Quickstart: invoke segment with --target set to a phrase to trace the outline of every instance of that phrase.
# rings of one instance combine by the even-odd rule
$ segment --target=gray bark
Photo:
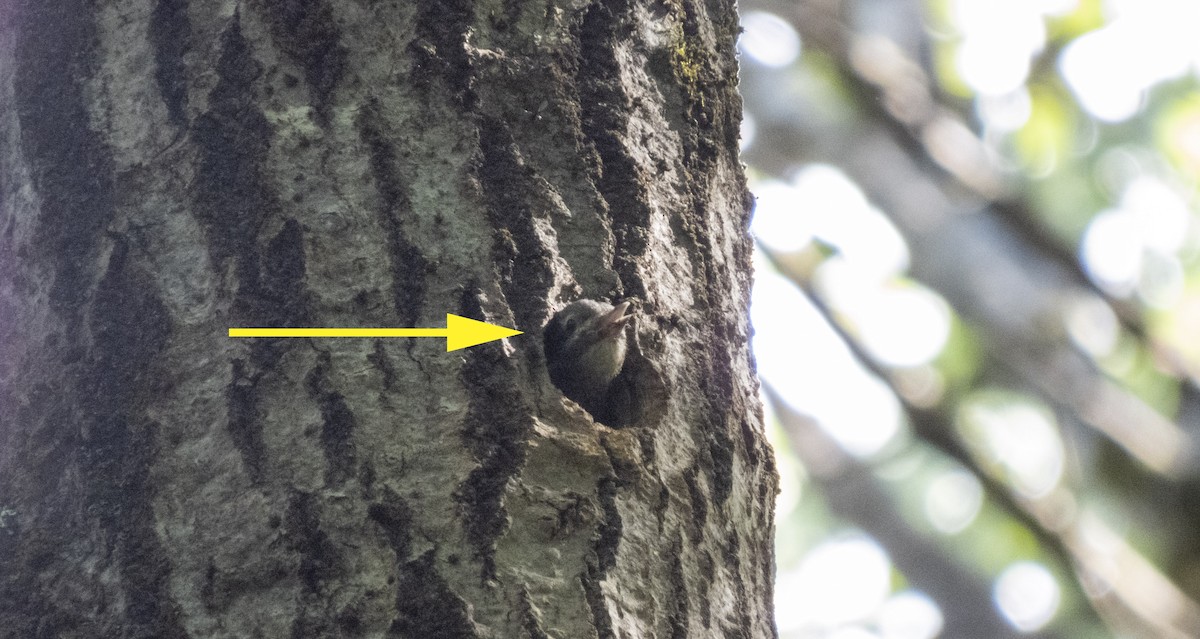
[[[144,0],[1,0],[0,5],[0,629],[19,637],[772,637],[774,465],[766,444],[748,344],[748,198],[737,154],[736,19],[732,2],[316,2]],[[548,382],[538,331],[556,307],[578,296],[639,300],[625,380],[638,391],[641,416],[626,429],[599,426]],[[527,334],[449,354],[436,339],[229,339],[233,326],[442,326],[447,311],[518,328]]]

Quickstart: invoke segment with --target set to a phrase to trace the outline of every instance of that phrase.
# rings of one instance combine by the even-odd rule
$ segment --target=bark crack
[[[356,448],[353,437],[357,424],[357,418],[347,403],[343,394],[333,389],[329,374],[332,365],[330,352],[319,351],[317,364],[310,370],[304,382],[309,397],[317,402],[322,416],[322,427],[320,433],[320,440],[327,466],[325,482],[327,487],[337,485],[354,476],[356,461]]]
[[[347,53],[341,42],[341,35],[329,4],[323,1],[279,0],[265,0],[259,7],[265,16],[267,25],[275,41],[282,51],[295,60],[302,68],[320,123],[327,127],[330,123],[334,93],[340,80],[345,74]]]
[[[355,123],[360,140],[368,147],[370,165],[375,186],[381,198],[378,218],[387,240],[392,282],[392,304],[397,317],[404,326],[419,326],[427,292],[427,277],[433,266],[406,234],[402,221],[407,216],[411,218],[413,212],[408,188],[402,180],[395,149],[386,130],[378,101],[371,97],[359,111]],[[405,346],[411,350],[411,341]]]
[[[496,541],[508,530],[509,524],[504,498],[509,481],[518,474],[526,459],[527,440],[533,428],[532,410],[524,400],[525,396],[517,385],[517,375],[514,362],[504,354],[497,343],[476,346],[469,350],[460,374],[464,386],[469,392],[467,417],[463,426],[463,438],[479,464],[456,489],[455,497],[463,506],[467,538],[475,548],[476,558],[481,562],[481,580],[496,579],[495,553]],[[473,317],[483,317],[483,310],[476,294],[464,294],[463,315]]]

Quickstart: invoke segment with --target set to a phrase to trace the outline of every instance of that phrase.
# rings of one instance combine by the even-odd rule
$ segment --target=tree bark
[[[748,196],[737,155],[736,18],[732,1],[469,2],[3,0],[0,17],[0,629],[19,637],[772,637],[774,464],[764,438],[748,339]],[[624,382],[634,388],[641,411],[626,429],[599,425],[549,383],[539,331],[556,307],[580,297],[638,300]],[[228,327],[442,326],[447,312],[516,327],[526,334],[450,354],[434,339],[229,339]]]

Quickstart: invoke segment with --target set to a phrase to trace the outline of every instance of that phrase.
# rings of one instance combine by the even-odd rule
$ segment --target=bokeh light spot
[[[1061,595],[1058,583],[1046,567],[1039,563],[1026,561],[1014,564],[1004,570],[996,581],[993,593],[995,604],[1005,618],[1017,629],[1023,632],[1033,632],[1045,626],[1053,617],[1059,606]]]
[[[760,11],[751,11],[743,15],[741,22],[744,32],[739,41],[742,51],[759,63],[769,67],[781,67],[789,65],[799,57],[801,49],[801,39],[791,24],[771,13]]]
[[[884,639],[931,639],[940,635],[944,622],[942,612],[936,603],[923,593],[911,590],[898,593],[889,598],[880,612],[879,625]]]
[[[983,501],[983,491],[978,479],[971,473],[959,468],[942,474],[931,482],[925,493],[924,508],[926,516],[932,525],[940,531],[947,534],[954,534],[960,532],[973,522],[980,511]]]
[[[864,620],[875,614],[886,600],[891,588],[891,562],[881,547],[869,537],[856,535],[823,543],[809,552],[795,571],[781,577],[776,593],[780,629],[810,627],[832,629],[852,622]]]

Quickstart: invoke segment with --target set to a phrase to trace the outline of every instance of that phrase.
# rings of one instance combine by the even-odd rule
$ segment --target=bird
[[[554,315],[544,327],[543,335],[548,371],[552,382],[569,398],[576,402],[600,422],[617,427],[628,417],[622,407],[630,405],[621,385],[613,383],[624,366],[627,349],[624,327],[634,315],[629,311],[630,301],[624,301],[614,306],[605,302],[589,299],[581,299],[568,305]]]

